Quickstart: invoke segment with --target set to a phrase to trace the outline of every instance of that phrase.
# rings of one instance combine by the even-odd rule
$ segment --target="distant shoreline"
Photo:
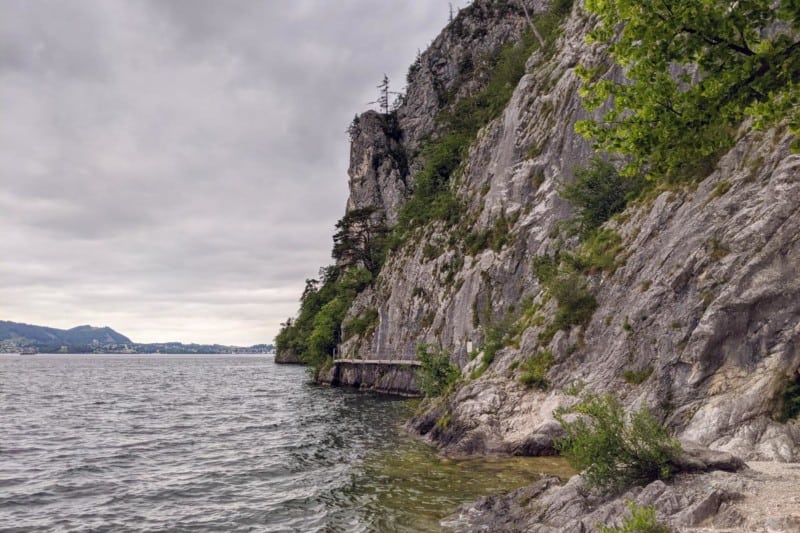
[[[178,353],[162,352],[135,352],[131,353],[115,352],[38,352],[34,354],[21,354],[18,352],[0,352],[0,356],[29,357],[52,356],[256,356],[275,357],[275,352],[234,352],[202,353],[188,353],[182,352]]]

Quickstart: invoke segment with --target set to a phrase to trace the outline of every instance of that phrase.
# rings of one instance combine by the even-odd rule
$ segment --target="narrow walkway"
[[[397,360],[375,359],[334,359],[332,363],[338,364],[385,365],[408,366],[421,366],[421,362],[416,360]]]

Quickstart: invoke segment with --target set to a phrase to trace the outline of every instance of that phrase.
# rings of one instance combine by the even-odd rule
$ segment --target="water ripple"
[[[0,515],[0,530],[7,531],[224,531],[324,531],[333,507],[341,507],[330,494],[344,484],[370,448],[390,436],[391,424],[369,424],[369,414],[351,415],[365,408],[392,421],[403,408],[402,402],[372,401],[360,395],[309,386],[302,368],[277,366],[265,357],[41,356],[0,356]]]
[[[282,532],[437,531],[439,520],[461,503],[487,491],[519,486],[549,467],[514,462],[510,474],[497,463],[441,462],[432,450],[402,435],[397,426],[410,409],[409,401],[308,385],[303,368],[275,365],[267,357],[201,356],[0,356],[0,530],[19,532],[39,531],[190,532],[245,531]]]

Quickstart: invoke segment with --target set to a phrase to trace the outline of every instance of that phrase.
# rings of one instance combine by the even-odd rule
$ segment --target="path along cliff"
[[[629,409],[647,405],[680,438],[751,460],[800,462],[800,421],[785,407],[800,394],[800,156],[791,152],[795,137],[783,123],[756,129],[752,119],[742,120],[732,132],[732,141],[682,183],[652,187],[603,224],[588,243],[574,231],[575,207],[564,199],[563,189],[596,155],[591,143],[575,132],[575,122],[592,117],[582,103],[579,69],[593,69],[599,79],[620,83],[625,79],[603,45],[585,39],[599,22],[578,2],[527,0],[523,2],[476,0],[453,20],[409,69],[407,93],[393,112],[364,112],[351,124],[350,196],[333,252],[338,262],[306,290],[303,313],[282,332],[282,341],[317,364],[319,381],[334,381],[335,365],[318,354],[327,351],[348,359],[416,360],[420,344],[446,352],[463,376],[446,396],[426,403],[428,409],[409,423],[411,429],[450,454],[551,454],[560,429],[552,414],[559,406],[572,404],[576,388],[617,395]],[[405,394],[417,392],[414,381],[385,371],[365,376],[356,371],[335,382],[382,390],[402,382]],[[571,285],[585,309],[566,308],[556,283]],[[557,262],[572,257],[570,275],[562,274]],[[527,30],[533,22],[542,40]],[[380,243],[378,254],[365,249]],[[542,274],[552,264],[557,274]]]

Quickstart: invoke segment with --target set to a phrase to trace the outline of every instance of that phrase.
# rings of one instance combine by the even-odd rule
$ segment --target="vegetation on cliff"
[[[800,373],[792,380],[787,380],[785,388],[779,402],[780,406],[779,413],[777,419],[782,422],[786,422],[794,418],[800,417]]]
[[[489,77],[483,89],[474,95],[461,98],[437,116],[438,133],[426,143],[421,150],[423,169],[415,176],[413,193],[401,209],[396,231],[397,243],[412,230],[436,220],[455,224],[464,210],[462,203],[456,196],[452,185],[457,173],[480,129],[499,116],[506,107],[519,81],[525,73],[525,64],[533,52],[540,48],[540,42],[532,31],[525,32],[519,42],[506,44],[491,60],[485,72],[472,73],[476,76],[484,75]],[[572,8],[573,0],[556,0],[547,11],[533,16],[533,22],[544,40],[544,53],[553,54],[553,45],[560,32],[561,24]]]
[[[298,316],[285,322],[275,340],[278,352],[289,351],[295,353],[316,372],[325,364],[343,338],[342,329],[344,318],[356,295],[372,283],[383,265],[389,248],[399,246],[412,230],[437,220],[456,222],[465,209],[453,190],[453,179],[481,128],[500,115],[525,71],[525,62],[540,45],[532,32],[526,32],[520,42],[507,44],[496,52],[479,72],[470,72],[471,76],[487,78],[483,88],[475,94],[456,100],[437,116],[438,132],[423,145],[419,154],[423,166],[415,177],[413,193],[400,210],[396,227],[388,228],[376,209],[372,207],[350,211],[337,223],[332,256],[337,260],[337,265],[321,269],[320,280],[307,280]],[[546,53],[551,53],[562,22],[571,9],[573,0],[557,0],[548,11],[534,16],[534,22],[545,40]],[[372,331],[377,315],[371,311],[346,324],[355,334]],[[387,112],[382,115],[387,125],[387,132],[399,138],[396,114]],[[357,118],[349,130],[352,137],[359,123]],[[497,246],[497,239],[483,239]]]
[[[632,501],[627,501],[627,505],[630,512],[630,516],[625,517],[620,526],[599,526],[599,533],[671,533],[673,529],[657,521],[656,512],[654,506],[641,506]]]
[[[578,122],[577,130],[594,141],[597,148],[626,156],[624,173],[631,176],[642,173],[655,180],[680,181],[706,174],[707,166],[701,165],[732,145],[736,129],[749,116],[757,128],[784,121],[794,133],[800,132],[800,82],[797,77],[800,70],[800,5],[794,0],[748,0],[731,3],[688,0],[654,3],[631,0],[586,0],[586,8],[599,16],[600,23],[590,36],[591,40],[607,43],[612,59],[623,68],[627,80],[623,84],[600,78],[601,71],[583,68],[580,72],[586,82],[582,93],[589,110],[600,110],[601,119]],[[608,102],[613,106],[601,107]]]
[[[421,362],[421,366],[417,372],[417,384],[421,392],[428,397],[435,397],[446,393],[461,376],[460,369],[450,362],[450,353],[434,346],[420,345],[417,350],[417,358]]]
[[[332,255],[338,264],[320,269],[320,279],[307,279],[305,288],[300,300],[300,309],[297,319],[289,319],[283,324],[275,340],[277,352],[294,353],[316,373],[329,362],[337,346],[343,339],[343,322],[347,312],[356,296],[372,283],[384,262],[388,229],[379,213],[373,207],[350,210],[336,225],[337,230],[333,238]],[[370,329],[377,318],[377,313],[368,311],[344,325],[362,333]]]
[[[674,472],[673,464],[681,449],[679,444],[646,407],[627,414],[618,399],[610,395],[599,395],[588,393],[574,406],[568,410],[564,409],[556,411],[554,415],[566,432],[566,436],[556,441],[556,447],[583,476],[590,486],[617,489],[661,479],[669,479]],[[568,419],[569,414],[577,415]]]

